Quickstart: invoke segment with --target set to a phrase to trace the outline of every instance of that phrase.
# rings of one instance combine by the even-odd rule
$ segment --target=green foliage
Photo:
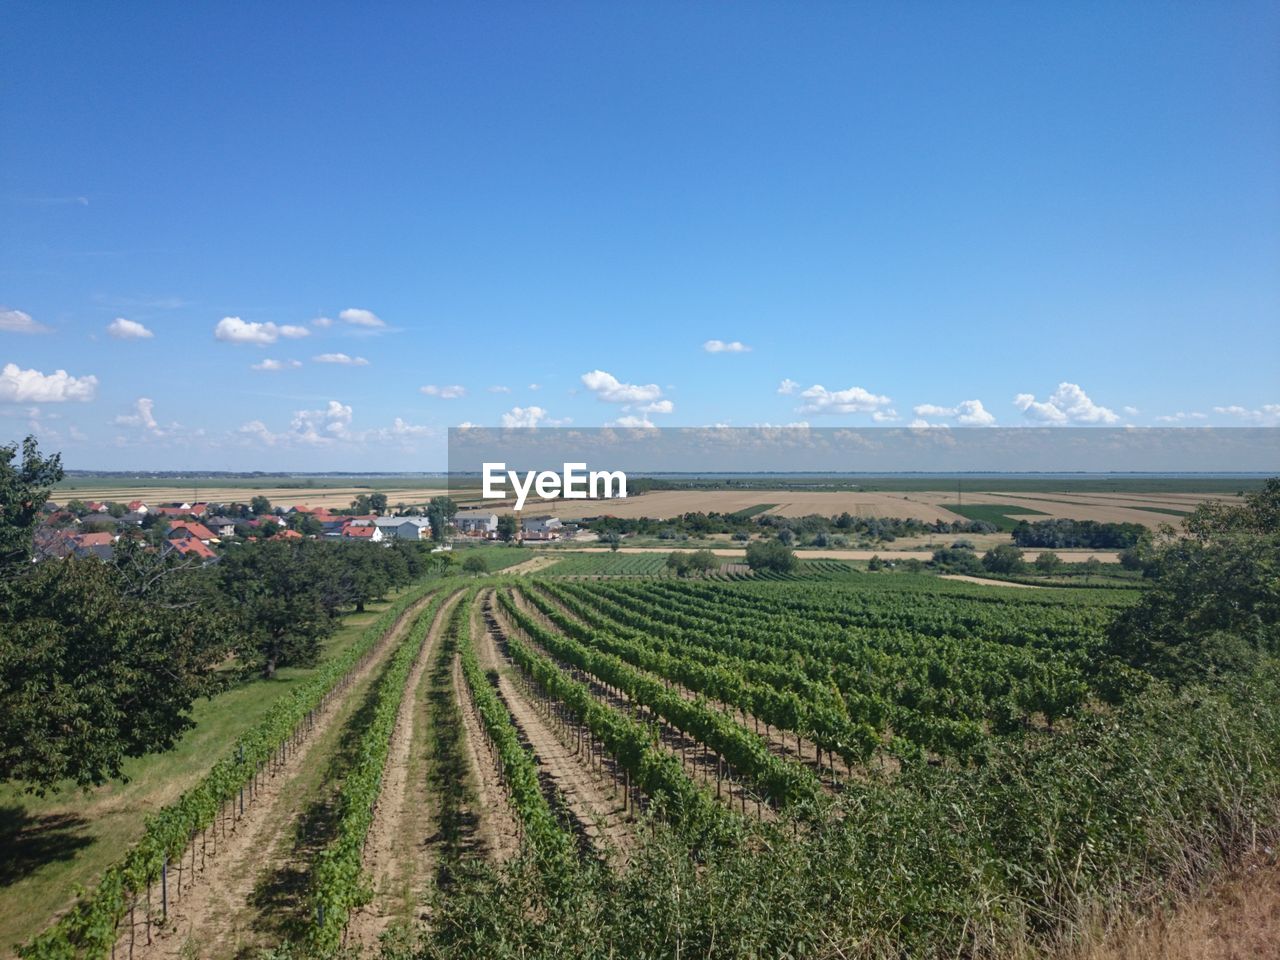
[[[473,552],[467,556],[462,565],[462,571],[475,574],[487,574],[489,569],[485,557],[478,552]]]
[[[253,514],[261,516],[271,514],[273,509],[270,501],[265,495],[256,495],[251,498],[250,505],[250,509]]]
[[[1025,567],[1022,550],[1012,544],[999,544],[985,553],[981,561],[982,566],[986,571],[992,573],[1007,574],[1020,573]]]
[[[1038,554],[1034,563],[1037,572],[1046,575],[1052,575],[1058,572],[1063,566],[1063,562],[1059,555],[1051,551],[1045,550]]]
[[[96,889],[83,897],[48,930],[20,949],[20,956],[45,960],[106,958],[116,940],[118,924],[137,895],[158,878],[162,863],[180,857],[197,832],[212,824],[219,811],[264,766],[294,734],[297,728],[373,649],[409,607],[433,589],[428,583],[402,597],[363,633],[361,639],[275,703],[261,721],[240,739],[200,782],[149,818],[144,836],[105,872]]]
[[[510,543],[514,539],[517,533],[518,525],[516,518],[513,514],[503,514],[498,517],[496,532],[499,540]]]
[[[752,542],[746,549],[746,563],[751,570],[778,573],[789,573],[796,567],[796,555],[786,544],[779,540]]]
[[[343,779],[333,839],[316,856],[307,897],[308,914],[317,920],[308,930],[307,947],[309,956],[331,955],[338,948],[352,910],[371,900],[372,888],[361,867],[362,854],[379,795],[391,737],[413,663],[420,652],[445,596],[442,591],[417,614],[413,625],[395,651],[377,683],[372,716],[360,734],[354,762]]]
[[[426,512],[430,525],[432,540],[438,543],[443,542],[446,537],[448,529],[457,513],[457,505],[449,496],[435,496],[429,501]]]
[[[1155,546],[1145,569],[1154,582],[1137,604],[1118,617],[1111,630],[1108,653],[1126,664],[1178,685],[1228,676],[1250,667],[1262,655],[1280,655],[1280,480],[1270,479],[1262,490],[1249,495],[1243,504],[1205,503],[1184,524],[1187,535]]]
[[[197,604],[202,592],[196,578],[179,560],[148,556],[143,576],[140,551],[122,543],[121,565],[76,557],[37,564],[15,578],[0,597],[0,761],[0,780],[18,780],[41,792],[66,779],[85,787],[120,775],[123,759],[170,748],[191,724],[190,711],[195,700],[213,690],[212,670],[235,642],[229,619],[217,613],[213,604]]]
[[[22,443],[22,463],[15,466],[17,444],[0,445],[0,591],[10,575],[29,562],[32,552],[34,530],[52,487],[64,478],[59,454],[41,457],[35,437],[28,436]]]

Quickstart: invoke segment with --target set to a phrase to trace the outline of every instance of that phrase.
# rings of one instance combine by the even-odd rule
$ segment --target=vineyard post
[[[168,905],[167,890],[167,873],[168,859],[166,855],[162,862],[161,872],[162,902],[162,922],[167,922],[167,909]]]

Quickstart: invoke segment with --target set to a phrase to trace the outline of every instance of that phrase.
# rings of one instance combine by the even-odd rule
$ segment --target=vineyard
[[[556,560],[553,564],[539,571],[542,575],[558,577],[674,577],[675,573],[667,566],[667,553],[655,552],[650,554],[575,553]],[[855,572],[853,565],[845,561],[830,559],[801,559],[792,573],[781,573],[749,570],[744,563],[726,560],[719,569],[706,574],[703,578],[716,581],[775,580],[783,581],[840,579]]]
[[[1204,818],[1222,784],[1203,762],[1207,755],[1258,755],[1280,725],[1276,709],[1243,715],[1222,704],[1204,724],[1177,724],[1187,707],[1175,697],[1122,703],[1133,672],[1102,657],[1108,623],[1134,600],[1120,591],[1004,591],[921,576],[857,574],[839,561],[816,561],[781,583],[737,570],[694,581],[669,576],[660,557],[601,554],[570,556],[532,576],[429,580],[402,596],[350,646],[212,761],[203,780],[150,815],[144,836],[20,952],[34,958],[301,956],[561,956],[992,955],[1019,938],[1050,946],[1077,909],[1155,875],[1177,859],[1160,828]],[[1273,764],[1232,764],[1237,817],[1274,794]]]

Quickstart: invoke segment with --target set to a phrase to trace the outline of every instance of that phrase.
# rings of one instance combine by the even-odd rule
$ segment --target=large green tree
[[[432,540],[438,543],[443,542],[446,536],[448,527],[457,513],[457,506],[454,500],[447,496],[436,496],[431,499],[428,505],[426,514],[430,523]]]
[[[43,562],[16,578],[0,600],[0,780],[18,780],[39,792],[67,780],[86,786],[120,776],[124,759],[170,748],[192,723],[189,711],[197,698],[215,689],[214,668],[234,643],[234,634],[212,604],[195,603],[201,597],[197,571],[187,569],[178,557],[166,562],[153,555],[142,565],[109,563],[90,558]]]
[[[1109,653],[1129,665],[1178,684],[1210,678],[1246,668],[1262,654],[1280,655],[1280,479],[1272,478],[1261,489],[1238,502],[1213,502],[1200,506],[1184,523],[1185,536],[1165,538],[1153,546],[1145,568],[1153,584],[1136,604],[1124,611],[1109,629]]]
[[[64,476],[59,454],[41,457],[35,437],[28,436],[21,445],[22,458],[20,463],[15,463],[18,451],[17,444],[0,445],[0,585],[12,574],[15,567],[20,567],[31,561],[34,531],[51,490]]]

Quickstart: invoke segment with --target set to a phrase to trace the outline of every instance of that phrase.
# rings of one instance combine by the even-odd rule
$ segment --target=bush
[[[746,550],[746,561],[749,568],[754,571],[765,571],[783,573],[793,571],[797,562],[794,552],[780,539],[772,541],[762,541],[751,544]]]

